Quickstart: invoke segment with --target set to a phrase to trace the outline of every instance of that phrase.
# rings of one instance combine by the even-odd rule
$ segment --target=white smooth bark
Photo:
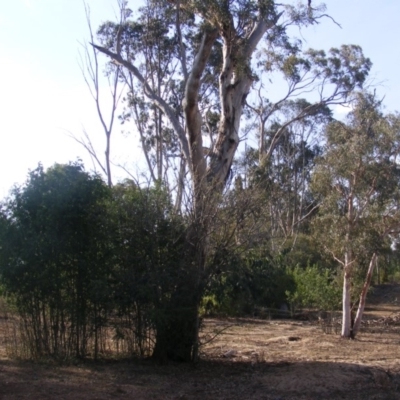
[[[343,282],[342,313],[343,311],[342,320],[342,329],[341,336],[345,338],[351,338],[351,277],[348,265],[345,268]]]
[[[119,50],[119,42],[115,52],[92,43],[93,47],[111,58],[116,63],[123,66],[135,76],[143,86],[145,95],[161,109],[168,119],[180,140],[182,149],[192,175],[196,200],[202,199],[207,192],[221,191],[229,174],[235,153],[239,144],[239,135],[240,121],[244,105],[253,80],[250,69],[250,60],[257,46],[267,30],[274,26],[282,15],[282,13],[271,19],[259,19],[246,37],[240,37],[235,29],[233,17],[225,18],[214,25],[214,29],[210,28],[204,33],[203,39],[192,65],[192,69],[188,73],[180,29],[178,25],[178,32],[183,71],[186,80],[185,93],[183,104],[185,116],[186,128],[181,125],[173,110],[162,97],[152,90],[137,67],[123,58]],[[223,42],[223,66],[220,75],[219,87],[221,106],[221,113],[218,136],[210,155],[210,162],[207,169],[207,163],[202,144],[202,121],[198,103],[198,98],[202,75],[207,64],[214,43],[219,35]],[[179,9],[176,22],[179,26]],[[176,2],[178,8],[185,5]],[[206,185],[211,185],[208,189]]]

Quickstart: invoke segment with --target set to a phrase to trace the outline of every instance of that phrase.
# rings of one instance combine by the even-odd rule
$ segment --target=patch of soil
[[[373,293],[367,317],[367,322],[356,340],[343,340],[332,330],[327,332],[318,322],[281,320],[273,321],[250,319],[207,319],[204,324],[202,359],[197,365],[173,364],[159,366],[147,361],[121,361],[83,364],[66,366],[29,363],[8,359],[4,347],[4,341],[0,342],[0,400],[41,399],[90,400],[131,399],[140,400],[150,399],[203,400],[220,399],[245,400],[249,399],[280,400],[346,399],[379,400],[400,399],[400,332],[396,324],[387,324],[383,321],[390,315],[400,313],[400,307],[393,303],[396,293],[400,294],[400,285],[380,287]],[[7,322],[0,319],[0,330]],[[0,334],[4,336],[4,329]]]

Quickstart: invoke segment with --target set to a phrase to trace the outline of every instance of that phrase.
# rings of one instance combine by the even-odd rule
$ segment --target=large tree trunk
[[[159,362],[164,363],[169,360],[183,362],[188,362],[196,360],[197,356],[198,340],[198,324],[199,326],[198,311],[199,303],[198,298],[199,288],[191,282],[185,281],[177,285],[170,302],[164,309],[160,310],[159,320],[156,326],[156,341],[152,357]]]
[[[370,286],[378,254],[374,253],[370,261],[369,267],[367,273],[367,274],[360,297],[359,304],[353,327],[352,333],[354,338],[356,336],[360,328],[362,318],[365,306],[367,293]]]
[[[182,259],[175,286],[168,304],[161,304],[162,310],[157,310],[158,314],[156,318],[156,342],[153,354],[153,358],[162,363],[168,360],[185,362],[196,361],[198,357],[199,310],[200,302],[202,298],[205,286],[205,264],[206,234],[205,225],[194,221],[188,229],[185,252],[182,255]]]
[[[184,279],[180,279],[172,296],[166,313],[162,314],[162,320],[157,331],[156,344],[153,355],[157,360],[195,361],[198,356],[199,305],[202,298],[207,277],[205,265],[205,256],[207,252],[207,241],[212,217],[230,170],[235,152],[239,143],[239,128],[243,105],[252,80],[247,76],[235,77],[233,62],[225,45],[224,50],[224,67],[220,77],[220,92],[222,107],[218,139],[212,152],[210,164],[208,168],[203,152],[202,135],[202,119],[198,104],[198,95],[201,82],[201,77],[210,54],[212,46],[218,35],[218,29],[212,29],[205,32],[202,42],[187,80],[183,104],[190,154],[190,165],[193,182],[193,196],[194,200],[191,221],[186,239],[187,251],[184,258],[186,265],[182,272]]]

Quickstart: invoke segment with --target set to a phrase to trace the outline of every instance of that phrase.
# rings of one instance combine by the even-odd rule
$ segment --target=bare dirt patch
[[[33,399],[97,400],[122,399],[179,399],[183,400],[212,399],[263,399],[267,400],[316,399],[400,399],[400,323],[395,319],[400,313],[400,307],[397,303],[397,293],[400,301],[400,285],[378,287],[370,298],[366,325],[356,340],[344,340],[334,333],[326,334],[317,321],[267,321],[252,319],[210,319],[205,321],[203,341],[207,342],[215,333],[222,331],[216,338],[202,347],[202,360],[196,365],[173,364],[162,366],[155,365],[149,361],[123,361],[92,363],[64,366],[23,362],[7,359],[4,350],[0,352],[0,400]],[[5,322],[0,320],[0,327]]]

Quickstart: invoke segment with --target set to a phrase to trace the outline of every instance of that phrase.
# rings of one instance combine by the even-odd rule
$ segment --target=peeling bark
[[[202,125],[202,118],[199,109],[198,102],[198,98],[201,81],[201,77],[203,73],[210,55],[212,47],[218,35],[217,29],[213,29],[205,33],[196,57],[193,64],[193,67],[188,77],[185,89],[185,96],[183,102],[183,106],[189,141],[189,145],[191,158],[191,167],[194,184],[196,201],[200,195],[201,187],[203,183],[206,169],[206,160],[203,152],[202,133],[201,129]]]

